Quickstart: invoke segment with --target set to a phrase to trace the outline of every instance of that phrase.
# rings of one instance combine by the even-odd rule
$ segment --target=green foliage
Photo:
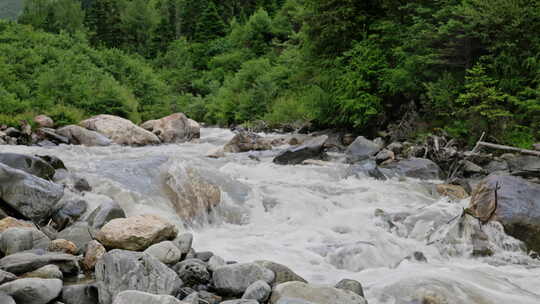
[[[65,31],[71,33],[84,30],[84,24],[85,14],[81,6],[80,1],[76,0],[25,0],[25,6],[22,14],[18,19],[19,22],[23,24],[28,24],[40,29],[51,32],[58,33]]]

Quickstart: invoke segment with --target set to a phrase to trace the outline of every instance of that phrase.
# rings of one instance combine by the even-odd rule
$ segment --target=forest
[[[26,0],[22,9],[22,0],[7,0],[0,10],[0,52],[0,124],[15,125],[38,114],[48,114],[59,124],[75,123],[91,115],[106,113],[126,117],[137,123],[181,111],[197,121],[228,127],[235,125],[253,126],[262,123],[269,128],[329,128],[344,129],[368,135],[387,130],[404,138],[419,138],[434,133],[444,133],[468,145],[475,143],[484,131],[489,141],[527,148],[540,137],[540,0],[219,0]]]

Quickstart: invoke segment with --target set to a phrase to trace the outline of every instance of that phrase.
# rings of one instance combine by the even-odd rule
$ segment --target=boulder
[[[13,254],[0,259],[0,269],[10,272],[17,275],[30,272],[49,264],[57,265],[63,274],[70,275],[78,274],[79,270],[78,261],[77,257],[67,254],[47,252],[43,250],[34,250],[32,251],[27,251]]]
[[[40,127],[48,128],[52,128],[54,127],[54,123],[53,119],[45,115],[39,115],[35,117],[34,118],[34,122]]]
[[[206,157],[211,158],[212,158],[216,159],[221,158],[226,156],[223,147],[218,147],[209,151],[206,155]]]
[[[286,283],[282,283],[275,287],[272,293],[270,304],[287,303],[296,303],[285,301],[288,300],[301,300],[313,304],[334,304],[338,303],[343,304],[367,304],[367,301],[361,296],[351,291],[325,286],[317,286],[300,282],[288,282]]]
[[[17,304],[14,299],[10,296],[2,292],[0,292],[0,303],[5,304]],[[1,138],[0,141],[1,143]]]
[[[82,264],[83,269],[87,271],[91,271],[94,269],[97,262],[106,252],[106,250],[102,244],[95,240],[93,240],[88,243]]]
[[[220,267],[224,266],[226,265],[226,261],[222,258],[216,255],[213,255],[209,260],[207,263],[208,269],[213,272]]]
[[[178,231],[175,225],[156,215],[140,215],[127,218],[121,218],[112,220],[105,225],[101,229],[96,235],[96,239],[106,247],[111,248],[123,249],[137,251],[142,251],[154,244],[158,243],[165,240],[173,240],[176,236]]]
[[[18,220],[12,217],[6,217],[1,220],[0,221],[0,233],[1,233],[10,228],[35,228],[34,224],[30,222],[21,220]]]
[[[335,288],[350,291],[360,296],[364,297],[363,287],[362,287],[361,283],[355,280],[347,279],[342,279],[341,281],[336,284]]]
[[[70,142],[69,138],[63,136],[56,133],[56,130],[49,128],[40,128],[36,130],[35,134],[40,138],[50,142],[54,145],[63,144],[69,144]],[[48,142],[46,145],[41,142],[42,147],[43,146],[49,146]]]
[[[61,299],[63,303],[68,304],[98,304],[98,287],[94,284],[79,284],[75,285],[67,285],[62,288],[62,292]]]
[[[242,264],[233,264],[220,267],[215,270],[212,278],[215,289],[220,294],[235,296],[241,296],[251,284],[257,281],[262,280],[269,284],[273,282],[275,278],[275,274],[271,271],[255,263],[246,263]]]
[[[346,159],[348,163],[353,163],[364,160],[376,155],[380,151],[382,147],[378,144],[373,141],[369,140],[362,136],[358,136],[354,141],[354,142],[349,145],[346,151]]]
[[[177,213],[184,221],[191,222],[208,214],[209,211],[218,206],[221,202],[221,191],[219,187],[205,177],[196,169],[189,167],[183,167],[178,174],[172,174],[168,175],[165,182],[165,186],[168,195]]]
[[[88,243],[93,240],[93,235],[94,231],[86,222],[77,222],[58,233],[57,238],[66,240],[72,242],[78,249],[78,253],[84,252]]]
[[[38,157],[20,154],[12,153],[0,153],[0,162],[12,168],[21,170],[27,173],[44,179],[51,180],[55,173],[55,169],[49,164],[45,161]]]
[[[105,224],[114,219],[121,218],[125,218],[126,216],[125,212],[117,202],[113,201],[105,201],[98,206],[86,219],[90,226],[96,229],[102,228]]]
[[[470,209],[475,215],[484,220],[495,220],[500,222],[504,227],[506,233],[524,242],[530,250],[540,252],[540,185],[532,183],[518,177],[510,176],[506,176],[490,175],[477,185],[472,195],[470,205]],[[500,188],[497,192],[497,201],[495,198],[495,191],[497,184]]]
[[[182,253],[178,247],[174,243],[170,241],[164,241],[153,245],[147,248],[144,252],[153,256],[159,260],[163,263],[168,264],[173,264],[179,262],[182,256]]]
[[[59,158],[55,156],[51,155],[34,155],[38,158],[44,161],[54,168],[55,170],[62,169],[67,170],[67,169],[63,161]]]
[[[247,288],[242,297],[242,299],[247,299],[256,300],[258,304],[259,303],[265,303],[268,299],[271,293],[272,289],[268,283],[264,281],[260,280],[253,283]]]
[[[362,161],[352,164],[347,168],[345,176],[346,177],[354,176],[358,178],[366,177],[370,177],[374,178],[378,180],[386,180],[386,177],[381,171],[377,165],[376,161],[371,159],[367,159]]]
[[[196,259],[189,259],[176,264],[173,268],[178,275],[186,285],[191,286],[202,284],[208,284],[210,281],[210,274],[207,268],[207,266],[203,261]]]
[[[193,238],[193,234],[189,233],[185,233],[178,235],[173,241],[173,242],[178,248],[183,256],[187,255],[191,249],[192,248]]]
[[[524,155],[520,155],[509,159],[508,162],[509,168],[512,175],[520,176],[525,178],[540,177],[540,157]]]
[[[182,113],[175,113],[157,120],[151,120],[146,122],[141,125],[142,128],[155,134],[163,143],[180,143],[188,141],[195,138],[200,138],[200,127],[198,123],[188,118]]]
[[[49,245],[48,250],[51,252],[58,252],[65,253],[73,255],[75,255],[79,253],[79,249],[73,242],[63,239],[56,239],[52,241],[51,241]]]
[[[6,271],[0,270],[0,285],[17,279],[17,277],[16,275]]]
[[[0,250],[7,256],[19,252],[32,249],[47,249],[49,246],[50,240],[45,234],[38,230],[34,228],[10,228],[3,232],[0,237]]]
[[[89,130],[95,131],[105,135],[115,143],[121,145],[131,145],[138,146],[158,144],[161,142],[158,137],[152,133],[142,128],[137,126],[127,119],[111,115],[103,114],[101,115],[95,116],[81,122],[80,123],[81,126]]]
[[[267,269],[271,270],[275,274],[275,278],[273,284],[276,285],[282,283],[293,281],[298,281],[307,283],[307,281],[299,275],[297,274],[288,267],[284,265],[270,261],[262,260],[253,262]]]
[[[46,304],[53,300],[60,294],[62,287],[62,281],[58,279],[25,278],[13,281],[0,286],[0,291],[12,297],[17,303],[32,304]]]
[[[469,195],[466,190],[462,187],[458,185],[444,184],[437,184],[436,186],[436,190],[440,195],[444,196],[448,196],[448,197],[461,200],[469,196]]]
[[[243,152],[254,151],[271,150],[272,146],[269,141],[266,140],[262,137],[254,133],[248,132],[240,132],[233,137],[223,148],[223,152],[234,153],[239,153]]]
[[[179,300],[172,296],[168,295],[157,295],[149,293],[133,290],[127,290],[119,293],[114,300],[113,304],[189,304]]]
[[[0,163],[0,200],[5,202],[10,208],[15,210],[19,214],[38,223],[48,220],[56,203],[60,200],[63,195],[63,187],[35,176],[29,174],[23,171],[12,168]]]
[[[309,159],[319,159],[324,157],[324,145],[328,138],[326,135],[322,135],[311,139],[307,141],[303,144],[299,146],[289,148],[279,153],[273,160],[274,163],[283,165],[292,164],[301,164],[304,160]]]
[[[92,131],[76,125],[69,125],[56,130],[56,133],[65,137],[68,138],[71,143],[87,146],[108,146],[113,143],[109,138],[102,134],[94,131]]]
[[[95,274],[98,284],[99,304],[111,304],[116,296],[121,292],[127,290],[136,290],[153,294],[170,295],[175,295],[181,286],[182,282],[175,272],[149,254],[137,252],[116,249],[105,254],[102,258],[97,261]]]
[[[380,169],[382,173],[388,176],[402,176],[426,180],[440,179],[442,174],[441,170],[437,164],[432,161],[428,159],[420,158],[412,158],[408,159],[402,160],[395,162],[382,166]]]
[[[87,210],[87,202],[83,200],[70,200],[65,202],[59,203],[55,208],[55,210],[52,215],[52,219],[58,229],[60,230],[67,226],[72,224],[78,220]]]
[[[24,278],[33,278],[52,279],[58,279],[62,280],[63,279],[63,275],[58,266],[54,265],[48,265],[41,267],[31,272],[29,272],[23,275]]]

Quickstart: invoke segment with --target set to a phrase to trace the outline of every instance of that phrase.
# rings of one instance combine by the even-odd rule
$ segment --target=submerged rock
[[[154,134],[134,124],[129,120],[119,117],[105,114],[101,114],[90,118],[80,122],[81,126],[89,130],[95,131],[105,135],[115,143],[121,145],[131,145],[138,146],[158,144],[162,141]]]
[[[300,164],[304,161],[308,159],[319,159],[323,157],[324,151],[324,145],[328,138],[325,134],[314,138],[307,141],[303,144],[299,146],[289,148],[279,153],[273,160],[274,163],[282,165],[291,165]]]
[[[175,113],[157,120],[151,120],[142,124],[141,127],[155,134],[163,143],[180,143],[188,141],[195,138],[200,138],[200,127],[198,123],[188,118],[182,113]]]
[[[408,177],[428,180],[429,179],[440,179],[442,172],[438,165],[432,161],[428,159],[420,158],[409,158],[411,159],[402,160],[385,165],[380,168],[381,172],[388,176],[403,176]]]

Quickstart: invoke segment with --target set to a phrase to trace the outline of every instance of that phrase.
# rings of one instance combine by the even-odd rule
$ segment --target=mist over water
[[[61,158],[72,173],[86,178],[93,187],[92,193],[86,193],[85,198],[92,207],[106,200],[115,200],[131,215],[146,213],[158,214],[183,226],[165,190],[167,183],[174,188],[174,181],[189,168],[194,168],[201,176],[222,188],[222,203],[212,214],[185,228],[194,234],[194,248],[200,251],[211,251],[227,260],[242,262],[267,259],[286,265],[312,283],[333,284],[344,278],[358,279],[363,285],[366,296],[370,304],[427,303],[457,304],[462,303],[540,303],[540,262],[529,258],[518,241],[504,234],[502,227],[494,222],[481,227],[476,221],[458,217],[469,200],[455,201],[433,194],[428,183],[412,179],[380,181],[365,177],[346,177],[346,164],[332,163],[322,166],[280,166],[272,163],[272,157],[277,151],[255,153],[261,161],[249,159],[249,153],[231,154],[221,159],[208,159],[207,152],[227,142],[233,135],[228,129],[202,129],[201,142],[136,148],[119,146],[101,147],[63,146],[52,148],[1,146],[0,151],[45,155],[50,154]],[[472,257],[472,234],[480,230],[488,235],[490,247],[495,254],[491,257]],[[422,252],[428,262],[411,259],[415,252]]]

